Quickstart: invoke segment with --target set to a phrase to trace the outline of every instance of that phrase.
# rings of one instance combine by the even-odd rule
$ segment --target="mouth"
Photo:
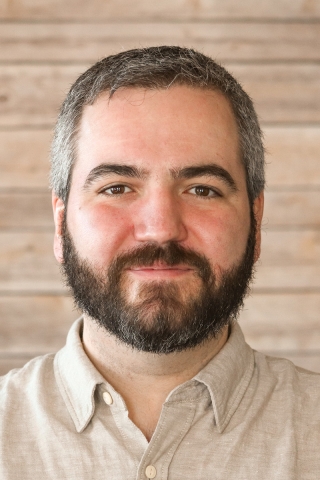
[[[186,275],[190,273],[194,273],[194,269],[188,266],[184,265],[177,265],[171,266],[164,264],[158,263],[151,266],[146,266],[132,267],[128,269],[128,272],[135,276],[144,277],[149,277],[154,279],[159,278],[171,278],[178,277]]]

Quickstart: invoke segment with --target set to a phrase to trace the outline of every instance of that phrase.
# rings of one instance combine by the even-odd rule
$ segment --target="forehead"
[[[176,168],[190,165],[213,162],[227,169],[242,168],[240,160],[238,132],[233,112],[228,100],[218,91],[182,86],[174,86],[164,90],[123,89],[116,92],[111,99],[107,93],[101,95],[94,104],[84,108],[79,130],[75,170],[89,171],[100,163],[115,162],[134,164],[154,170]]]

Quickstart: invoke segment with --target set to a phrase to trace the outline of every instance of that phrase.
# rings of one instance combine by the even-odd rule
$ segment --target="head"
[[[120,89],[142,88],[155,91],[159,89],[167,89],[175,85],[182,85],[205,90],[220,91],[229,101],[238,127],[239,141],[239,154],[245,169],[249,200],[253,202],[263,190],[265,185],[264,168],[264,150],[262,140],[262,135],[257,116],[251,99],[234,77],[224,68],[210,58],[194,50],[173,46],[163,46],[129,50],[103,59],[95,64],[78,78],[71,88],[62,106],[56,125],[51,154],[51,186],[55,193],[66,203],[68,198],[73,166],[76,160],[78,130],[81,120],[84,107],[93,104],[101,94],[107,92],[110,99]]]
[[[219,334],[237,316],[252,277],[253,265],[259,254],[259,235],[262,212],[263,168],[263,150],[258,122],[251,101],[233,77],[211,59],[191,50],[174,47],[158,47],[126,52],[104,59],[82,75],[71,89],[59,115],[52,152],[52,173],[53,201],[56,225],[55,250],[78,305],[87,317],[98,323],[125,343],[141,350],[164,353],[191,348]]]

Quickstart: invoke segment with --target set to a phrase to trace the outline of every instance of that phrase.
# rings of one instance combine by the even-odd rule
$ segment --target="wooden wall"
[[[49,142],[58,107],[73,80],[85,69],[101,57],[132,47],[165,44],[176,44],[195,47],[224,63],[240,80],[254,99],[264,129],[268,156],[266,207],[263,229],[263,253],[257,269],[256,281],[240,320],[249,343],[258,349],[293,359],[297,364],[320,371],[320,61],[320,2],[313,0],[222,0],[108,0],[3,0],[0,7],[0,373],[19,365],[35,355],[56,350],[64,344],[65,335],[72,321],[78,315],[63,285],[52,252],[53,225],[51,215],[50,196],[47,185]]]

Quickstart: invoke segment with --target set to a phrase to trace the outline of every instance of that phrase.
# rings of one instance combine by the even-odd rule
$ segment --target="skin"
[[[175,86],[165,90],[124,89],[115,93],[111,100],[104,93],[93,105],[85,107],[80,127],[77,160],[74,167],[67,209],[68,226],[79,254],[90,261],[93,267],[107,269],[114,256],[147,242],[163,245],[172,240],[206,255],[219,282],[221,272],[238,263],[245,250],[250,224],[250,212],[244,168],[240,160],[237,126],[229,103],[221,93],[182,86]],[[218,338],[206,342],[192,350],[164,355],[134,351],[98,327],[93,320],[85,316],[83,338],[85,351],[95,366],[122,396],[126,402],[131,419],[150,441],[157,424],[163,403],[172,389],[196,375],[219,351],[227,340],[227,329],[223,330]],[[134,303],[139,297],[139,289],[142,283],[151,281],[176,282],[183,300],[197,293],[201,281],[189,266],[181,265],[170,268],[166,265],[158,264],[152,267],[127,270],[125,274],[125,283],[128,301]],[[61,222],[65,207],[62,201],[53,194],[53,206],[56,229],[54,241],[54,252],[58,261],[62,263]],[[257,223],[256,261],[260,252],[260,230],[263,208],[263,193],[253,202]],[[128,166],[138,170],[133,177],[119,168],[116,173],[109,165]],[[186,178],[185,171],[186,167],[207,167],[204,172],[197,170],[191,178]]]

